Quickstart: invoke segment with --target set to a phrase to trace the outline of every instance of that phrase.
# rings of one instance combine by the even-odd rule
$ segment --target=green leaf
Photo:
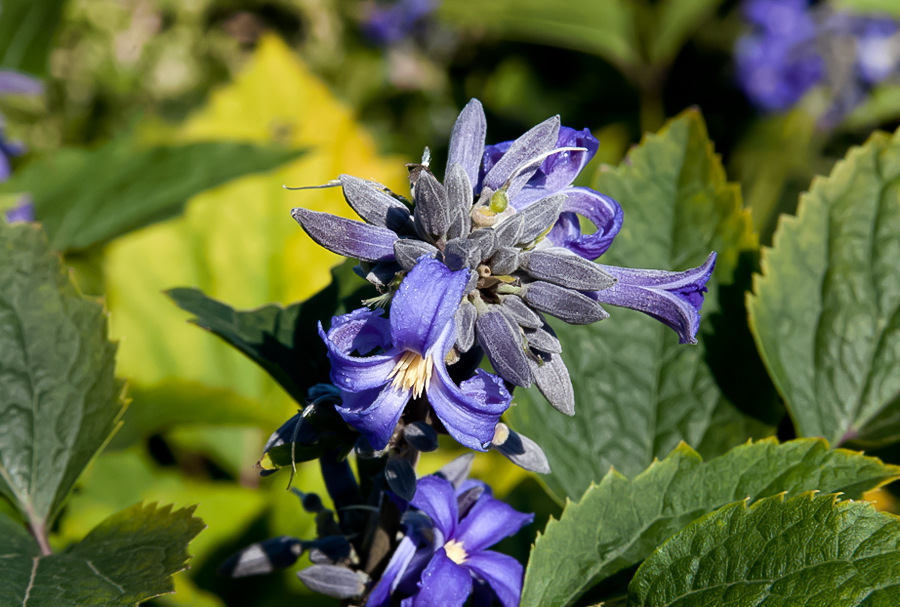
[[[203,425],[234,426],[254,426],[268,431],[285,421],[282,417],[269,410],[259,408],[255,402],[231,390],[207,386],[198,382],[182,380],[167,380],[151,386],[129,384],[129,397],[131,401],[123,417],[123,425],[110,442],[109,449],[122,449],[152,435],[177,427]]]
[[[648,54],[651,64],[669,64],[674,60],[686,41],[700,26],[705,20],[711,16],[722,3],[722,0],[662,0],[654,5],[654,27],[652,33],[648,38]]]
[[[729,505],[694,522],[662,546],[641,566],[629,587],[629,607],[696,607],[716,605],[724,607],[802,605],[867,606],[899,604],[900,593],[900,518],[890,514],[877,512],[871,504],[849,501],[837,502],[837,496],[808,493],[787,500],[781,495],[760,500],[748,508],[745,501]]]
[[[81,296],[59,259],[50,249],[43,233],[36,224],[9,225],[0,220],[0,429],[0,488],[13,497],[39,537],[54,518],[80,473],[111,435],[123,410],[123,384],[114,378],[116,346],[107,340],[107,316],[100,302]]]
[[[273,169],[301,155],[302,151],[232,142],[204,142],[178,146],[140,147],[131,140],[118,140],[105,145],[97,150],[65,149],[31,162],[2,186],[2,192],[29,192],[34,200],[36,217],[47,229],[51,244],[57,250],[79,250],[180,213],[188,199],[199,193],[244,175]]]
[[[635,7],[628,0],[606,0],[599,2],[588,0],[572,0],[562,3],[550,3],[540,0],[458,0],[442,4],[440,11],[443,17],[458,23],[500,33],[508,37],[533,42],[541,42],[598,55],[621,67],[640,63],[640,52],[635,22]]]
[[[800,436],[823,436],[834,444],[853,439],[872,446],[900,433],[900,423],[885,425],[883,416],[896,418],[900,402],[900,250],[900,137],[876,132],[864,146],[850,150],[845,160],[837,164],[829,177],[814,180],[809,192],[802,196],[796,217],[782,216],[772,248],[764,250],[761,275],[755,276],[753,294],[748,297],[751,327],[763,359],[794,420]]]
[[[843,9],[864,14],[874,14],[878,16],[891,15],[896,17],[900,17],[900,5],[893,0],[835,0],[836,8]]]
[[[60,23],[65,0],[3,0],[0,10],[0,67],[31,73],[42,77],[47,71],[49,55]]]
[[[201,520],[192,516],[193,508],[171,511],[171,507],[138,504],[107,519],[94,529],[79,543],[59,554],[43,556],[23,528],[5,517],[0,517],[0,557],[4,562],[3,583],[0,587],[0,604],[34,607],[128,607],[173,590],[171,575],[186,568],[188,558],[187,545],[205,526]]]
[[[824,440],[800,439],[780,444],[773,438],[737,447],[722,456],[704,463],[698,454],[683,444],[663,460],[654,463],[632,481],[612,469],[599,484],[590,487],[579,502],[568,504],[560,520],[550,522],[535,543],[525,577],[522,606],[569,605],[591,587],[617,573],[640,563],[659,545],[699,516],[739,499],[754,500],[784,492],[794,495],[807,491],[842,492],[847,499],[859,499],[865,491],[899,478],[900,467],[883,464],[880,460],[842,449],[831,450]]]
[[[332,271],[332,281],[330,285],[304,302],[284,307],[278,304],[269,304],[252,310],[240,311],[207,296],[197,288],[175,288],[166,292],[180,308],[195,315],[190,322],[213,333],[257,363],[279,383],[297,403],[305,403],[307,389],[317,383],[327,382],[330,368],[324,343],[318,335],[318,322],[329,323],[332,316],[356,308],[367,295],[370,289],[364,286],[345,294],[348,290],[358,286],[359,280],[352,271],[353,262],[346,262]]]
[[[518,405],[507,414],[515,428],[538,442],[547,454],[553,473],[545,478],[551,490],[576,500],[593,481],[602,478],[611,465],[631,477],[684,440],[707,457],[720,454],[752,437],[768,434],[768,428],[740,413],[718,388],[706,359],[710,315],[720,312],[718,284],[731,282],[740,254],[755,251],[756,243],[747,213],[742,210],[738,187],[727,182],[718,157],[714,154],[699,112],[688,110],[656,135],[649,135],[618,169],[599,173],[593,188],[618,200],[624,211],[624,227],[600,262],[627,267],[682,270],[702,264],[712,249],[718,252],[718,264],[703,306],[699,346],[679,345],[676,333],[653,319],[636,311],[610,307],[611,318],[590,326],[572,326],[552,321],[563,345],[563,357],[571,374],[576,398],[575,417],[568,418],[555,411],[534,388],[516,392]],[[742,311],[726,322],[743,323]]]

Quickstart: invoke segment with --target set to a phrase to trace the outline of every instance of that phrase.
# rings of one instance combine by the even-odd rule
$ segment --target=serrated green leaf
[[[116,347],[107,338],[107,316],[99,302],[81,295],[71,281],[58,256],[51,251],[42,230],[35,224],[10,225],[0,220],[0,468],[1,488],[14,499],[32,526],[40,533],[52,521],[82,470],[109,438],[123,409],[123,384],[114,378]]]
[[[457,23],[487,29],[509,37],[532,42],[542,42],[598,55],[620,66],[634,65],[640,61],[640,51],[635,22],[635,7],[626,0],[606,0],[599,2],[588,0],[571,0],[564,3],[550,3],[540,0],[457,0],[442,4],[439,10],[442,16]]]
[[[801,197],[797,217],[782,216],[772,247],[762,255],[762,275],[755,276],[753,294],[748,296],[751,327],[764,361],[793,418],[800,436],[822,436],[837,444],[851,439],[871,446],[900,433],[900,425],[886,426],[881,416],[895,417],[900,398],[900,259],[900,135],[874,134],[864,146],[852,149],[827,178],[815,179],[808,193]]]
[[[617,170],[599,173],[593,188],[618,200],[624,211],[624,227],[600,262],[627,267],[682,270],[702,264],[712,249],[718,252],[718,263],[701,313],[704,317],[698,346],[679,345],[674,331],[636,311],[610,307],[611,318],[590,326],[573,326],[551,321],[563,345],[563,356],[572,377],[576,399],[575,416],[570,419],[553,410],[534,387],[516,394],[519,405],[506,414],[517,430],[539,442],[547,455],[554,473],[544,478],[555,493],[577,499],[592,481],[602,478],[611,465],[631,477],[684,440],[706,456],[719,455],[750,437],[768,434],[766,427],[740,413],[722,394],[705,359],[709,315],[719,311],[718,282],[730,283],[740,254],[755,250],[756,240],[736,186],[727,182],[698,111],[688,110],[656,135],[650,135]],[[742,313],[731,321],[744,322]]]
[[[630,481],[614,470],[609,472],[598,485],[591,486],[578,503],[569,503],[560,520],[550,522],[535,544],[525,576],[522,606],[569,605],[591,587],[603,580],[646,559],[656,547],[699,516],[739,499],[755,500],[783,492],[793,495],[812,490],[843,493],[843,498],[858,499],[866,491],[898,478],[900,467],[883,464],[880,460],[842,449],[831,450],[824,440],[800,439],[780,444],[773,438],[740,446],[720,457],[704,462],[696,452],[683,445]]]
[[[3,582],[0,586],[0,604],[33,607],[128,607],[173,590],[171,576],[185,568],[188,558],[187,545],[205,526],[200,519],[193,517],[193,507],[172,512],[170,508],[139,504],[106,519],[82,540],[62,553],[43,556],[21,526],[4,517],[0,517],[0,557],[3,563]]]
[[[47,72],[49,55],[60,23],[65,0],[3,0],[0,10],[0,67],[22,71],[41,76]]]
[[[900,600],[900,518],[890,514],[877,512],[871,504],[849,501],[838,502],[835,495],[817,495],[809,493],[786,500],[782,494],[761,500],[747,508],[745,500],[729,505],[694,522],[663,545],[640,567],[629,587],[629,607],[721,607],[815,605],[840,607],[897,605]]]
[[[192,196],[241,176],[273,169],[301,155],[303,151],[233,142],[204,142],[185,145],[142,148],[129,139],[112,142],[96,150],[64,149],[28,164],[0,188],[4,192],[28,192],[34,201],[36,218],[46,227],[52,246],[57,250],[79,250],[178,214]]]
[[[304,404],[307,390],[316,383],[328,382],[329,366],[326,347],[317,333],[319,321],[327,324],[332,316],[357,307],[364,298],[378,294],[370,287],[363,286],[346,295],[348,285],[359,286],[359,279],[352,273],[352,262],[346,262],[332,271],[332,284],[305,301],[284,307],[278,304],[270,304],[251,310],[238,310],[207,296],[198,288],[176,288],[166,292],[180,308],[195,315],[190,322],[216,335],[258,364],[299,403]]]

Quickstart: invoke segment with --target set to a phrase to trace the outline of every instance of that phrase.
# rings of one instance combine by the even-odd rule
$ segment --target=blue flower
[[[603,266],[606,271],[617,278],[617,283],[611,288],[590,293],[599,302],[637,310],[649,315],[673,329],[678,334],[680,343],[697,343],[696,336],[699,329],[700,311],[707,289],[706,285],[715,267],[716,253],[711,253],[703,265],[683,272],[670,272],[658,270],[641,270],[621,268],[613,266]]]
[[[437,0],[397,0],[390,4],[378,3],[371,7],[363,26],[364,32],[371,41],[379,45],[387,45],[396,43],[411,35],[427,16],[431,14],[437,7]]]
[[[470,278],[469,271],[452,271],[436,260],[422,259],[402,281],[393,302],[390,320],[381,317],[381,311],[360,310],[334,318],[327,335],[320,326],[319,331],[327,346],[332,367],[331,380],[341,391],[342,405],[336,408],[346,422],[361,432],[376,450],[386,447],[408,402],[412,399],[425,396],[438,418],[457,441],[470,448],[483,451],[489,447],[501,414],[510,406],[511,396],[500,379],[481,370],[457,386],[450,377],[445,360],[456,339],[455,314]]]
[[[370,595],[366,607],[383,607],[388,604],[392,593],[409,594],[401,603],[403,607],[457,607],[463,605],[474,589],[482,591],[490,589],[504,607],[516,607],[521,599],[523,567],[512,557],[487,549],[504,538],[512,535],[533,521],[533,514],[521,513],[493,497],[485,484],[469,480],[457,489],[448,481],[436,476],[428,476],[419,480],[411,506],[428,517],[431,525],[423,529],[410,529],[399,544],[382,577]]]

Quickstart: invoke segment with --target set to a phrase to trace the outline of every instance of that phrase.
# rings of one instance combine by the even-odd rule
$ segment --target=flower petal
[[[387,349],[390,345],[388,320],[380,317],[381,310],[373,311],[364,308],[332,319],[332,327],[326,335],[319,323],[319,333],[328,348],[328,357],[332,366],[330,376],[334,385],[343,390],[361,391],[383,386],[388,380],[388,376],[393,369],[398,353],[390,349],[387,353],[367,357],[351,355],[355,351],[363,355],[378,347]]]
[[[456,120],[450,138],[447,165],[445,173],[445,180],[452,164],[457,163],[461,165],[469,179],[470,184],[475,184],[479,176],[479,168],[481,164],[484,147],[486,131],[486,120],[483,108],[479,100],[473,98],[463,109]]]
[[[41,81],[32,77],[10,70],[0,70],[0,94],[26,94],[35,95],[42,94],[44,90],[43,85]]]
[[[520,210],[541,198],[559,191],[570,186],[584,167],[594,156],[600,144],[587,128],[579,131],[561,125],[555,149],[577,147],[586,149],[582,151],[566,150],[549,156],[542,163],[539,169],[512,201],[513,205]]]
[[[613,199],[589,188],[573,187],[559,191],[567,196],[560,219],[548,235],[548,239],[558,246],[564,247],[586,259],[593,260],[597,258],[608,250],[622,226],[623,212],[619,204]],[[592,222],[598,229],[592,234],[582,234],[579,222],[575,214],[583,216]]]
[[[539,124],[531,129],[511,143],[509,147],[503,155],[490,169],[484,177],[483,186],[495,191],[504,185],[520,166],[552,149],[558,138],[560,124],[558,116],[554,116]],[[509,188],[509,194],[511,199],[534,174],[539,167],[535,166],[533,170],[526,170],[515,176]]]
[[[467,516],[460,521],[454,538],[462,543],[466,552],[470,555],[483,550],[495,544],[504,538],[512,535],[519,531],[523,526],[532,522],[534,518],[534,514],[518,512],[506,503],[489,496],[483,496],[472,508]]]
[[[410,504],[429,516],[434,524],[436,531],[440,532],[441,537],[434,540],[436,544],[442,544],[453,536],[456,530],[458,515],[458,509],[456,491],[451,483],[443,478],[431,475],[419,479],[415,495]]]
[[[369,442],[372,448],[377,451],[385,448],[389,441],[404,409],[411,396],[411,390],[396,388],[392,385],[388,385],[380,390],[376,389],[358,393],[348,391],[342,392],[343,404],[335,408],[343,419],[361,433]]]
[[[646,313],[678,332],[680,343],[696,343],[696,334],[699,328],[700,312],[706,290],[706,285],[715,267],[716,253],[711,253],[707,260],[702,266],[683,272],[668,272],[656,270],[639,270],[602,266],[606,270],[617,278],[618,282],[611,288],[590,293],[590,296],[600,302],[633,309]]]
[[[400,541],[386,568],[383,573],[380,580],[373,589],[366,603],[366,607],[384,607],[389,603],[391,595],[403,577],[409,564],[416,552],[416,544],[407,536]]]
[[[465,564],[470,569],[479,577],[484,580],[490,585],[503,607],[518,607],[521,597],[523,578],[523,566],[515,559],[507,555],[488,550],[475,553],[470,555]]]
[[[413,598],[412,607],[461,607],[472,592],[472,576],[466,568],[457,564],[448,558],[442,547],[434,556],[423,572],[419,586],[420,590]]]
[[[371,225],[325,213],[295,207],[292,211],[293,217],[316,243],[331,251],[347,257],[374,262],[394,260],[393,243],[398,238],[397,234],[387,228]]]
[[[452,437],[462,445],[477,451],[485,451],[489,446],[501,415],[509,408],[512,398],[500,378],[478,369],[473,377],[465,381],[457,388],[443,365],[435,365],[435,374],[428,394],[428,398],[438,417]]]
[[[425,258],[420,260],[404,279],[392,301],[390,319],[392,340],[395,347],[405,351],[412,351],[422,355],[430,350],[447,325],[452,322],[455,312],[459,306],[470,275],[468,271],[452,271],[438,260]]]

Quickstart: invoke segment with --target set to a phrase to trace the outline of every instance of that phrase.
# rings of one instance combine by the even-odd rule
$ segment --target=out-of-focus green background
[[[195,286],[237,308],[301,301],[326,286],[338,257],[315,245],[289,217],[294,205],[351,216],[339,190],[285,191],[281,185],[320,185],[343,172],[379,181],[400,192],[406,191],[404,163],[418,159],[427,144],[441,167],[456,112],[471,97],[479,97],[487,110],[490,143],[512,139],[549,115],[560,114],[564,125],[590,129],[601,143],[597,157],[582,175],[585,184],[604,163],[617,163],[640,137],[687,107],[699,105],[732,181],[740,181],[762,243],[769,243],[778,212],[792,212],[799,192],[875,127],[896,128],[900,115],[896,86],[885,84],[834,131],[818,131],[808,106],[769,118],[756,113],[735,85],[731,49],[742,28],[737,2],[709,0],[569,0],[565,3],[531,0],[448,0],[411,34],[389,45],[375,45],[362,32],[373,3],[337,0],[26,0],[54,34],[43,70],[45,94],[7,97],[0,101],[8,139],[24,142],[29,152],[15,160],[16,169],[58,158],[40,177],[51,183],[67,167],[65,153],[85,153],[117,145],[108,164],[95,167],[97,183],[135,148],[229,140],[305,151],[277,169],[235,179],[190,198],[182,212],[162,221],[142,221],[126,234],[69,247],[63,253],[83,291],[106,298],[113,337],[119,340],[118,374],[128,379],[131,404],[120,432],[87,472],[55,528],[51,541],[59,547],[78,540],[103,518],[140,500],[195,504],[208,527],[192,545],[191,569],[176,576],[176,593],[154,600],[157,605],[281,605],[305,594],[304,605],[336,603],[308,593],[291,570],[264,578],[226,580],[215,573],[220,562],[243,545],[276,535],[312,536],[313,520],[286,489],[287,473],[260,479],[254,466],[266,436],[296,410],[296,404],[256,366],[209,334],[186,323],[187,318],[162,292],[176,286]],[[535,533],[561,508],[534,479],[495,453],[477,456],[474,473],[519,509],[538,512],[535,524],[500,547],[524,561]],[[294,485],[308,491],[323,490],[315,464],[300,465]],[[458,452],[449,441],[439,455],[424,456],[419,473],[429,473]],[[65,220],[88,225],[96,219],[86,212]],[[91,190],[93,179],[82,179],[73,188]],[[10,0],[3,0],[0,20],[8,19]],[[165,175],[146,190],[168,187]]]

